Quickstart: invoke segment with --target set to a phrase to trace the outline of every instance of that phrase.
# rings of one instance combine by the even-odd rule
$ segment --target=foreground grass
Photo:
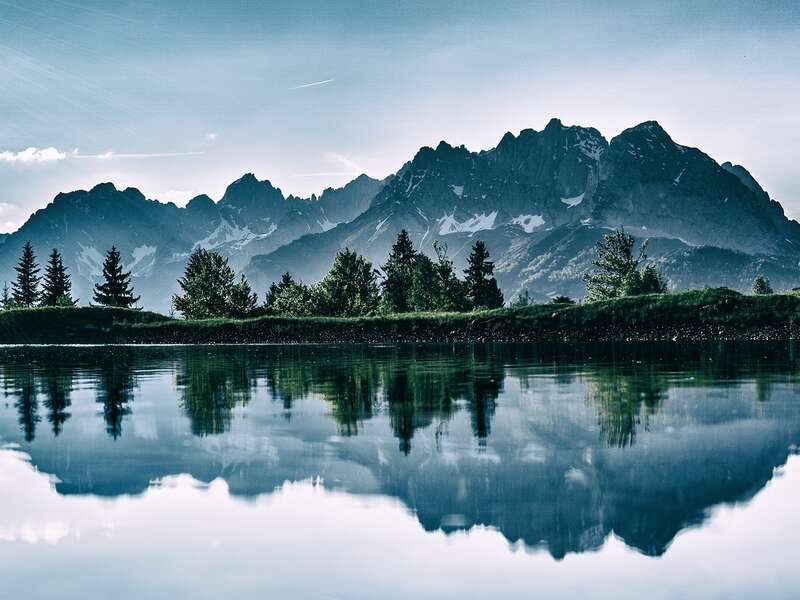
[[[786,339],[800,336],[800,297],[793,295],[748,296],[726,289],[707,289],[664,295],[650,295],[576,305],[537,305],[517,309],[507,308],[467,313],[419,313],[361,318],[285,317],[263,317],[243,320],[217,319],[194,321],[179,320],[148,312],[105,308],[59,308],[16,310],[0,313],[0,343],[97,343],[108,342],[131,343],[353,342],[434,341],[488,341],[672,339]]]

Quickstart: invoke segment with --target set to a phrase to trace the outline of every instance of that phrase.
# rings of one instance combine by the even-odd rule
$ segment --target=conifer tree
[[[466,310],[468,306],[466,295],[467,290],[464,282],[458,279],[452,261],[447,257],[448,249],[447,244],[434,241],[433,244],[437,259],[435,266],[437,278],[437,289],[440,295],[438,302],[438,309],[445,311],[457,311]]]
[[[313,289],[314,303],[319,314],[331,316],[362,316],[374,314],[378,307],[379,299],[378,287],[375,272],[371,263],[354,251],[345,248],[337,253],[330,271]]]
[[[383,267],[385,278],[382,282],[383,300],[384,308],[389,312],[408,312],[411,308],[411,294],[415,262],[417,255],[407,230],[403,229],[398,235],[396,240],[391,249],[387,262]]]
[[[7,282],[4,282],[2,293],[2,297],[0,297],[0,302],[3,306],[0,306],[3,310],[7,310],[13,307],[13,301],[11,297],[9,288]]]
[[[412,282],[410,292],[410,308],[415,311],[432,311],[441,310],[442,298],[442,292],[436,271],[436,267],[432,260],[427,256],[423,254],[418,254],[415,260],[414,268],[412,272]]]
[[[768,295],[774,293],[770,283],[769,279],[759,274],[754,280],[752,287],[753,293],[757,295]]]
[[[229,297],[231,289],[235,284],[235,274],[229,263],[227,258],[216,252],[198,248],[190,256],[186,266],[184,276],[177,281],[183,293],[173,296],[173,306],[188,319],[199,319],[228,316],[230,306]]]
[[[467,292],[467,298],[472,308],[497,308],[503,306],[503,296],[493,275],[494,263],[488,260],[489,254],[483,242],[479,240],[474,244],[468,260],[468,266],[465,271]]]
[[[31,307],[35,305],[39,298],[39,281],[40,283],[39,269],[33,249],[30,241],[27,241],[23,248],[23,252],[15,269],[17,273],[16,281],[12,283],[12,297],[15,304],[21,307]]]
[[[250,285],[244,274],[241,274],[239,282],[235,283],[231,286],[229,298],[230,307],[229,310],[229,316],[236,318],[245,318],[251,316],[257,305],[258,301],[257,293],[253,293]]]
[[[60,253],[54,248],[50,256],[46,267],[42,285],[41,305],[46,306],[74,306],[75,302],[71,296],[71,280],[66,268],[63,263]]]
[[[124,272],[120,253],[114,245],[108,252],[104,261],[102,273],[104,279],[103,283],[95,285],[94,294],[94,302],[104,306],[128,308],[137,303],[140,297],[135,295],[131,282],[131,272]]]

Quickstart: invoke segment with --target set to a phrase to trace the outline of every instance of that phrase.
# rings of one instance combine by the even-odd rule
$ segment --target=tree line
[[[237,277],[226,256],[200,247],[191,252],[183,276],[177,280],[181,292],[172,296],[172,307],[186,319],[223,318],[243,318],[263,315],[352,317],[411,312],[463,311],[503,307],[504,297],[494,276],[494,264],[483,241],[474,242],[461,280],[457,274],[446,244],[433,241],[434,258],[416,250],[407,230],[401,230],[392,246],[386,263],[378,270],[363,256],[346,247],[338,252],[328,273],[316,284],[308,285],[298,280],[288,271],[269,287],[261,304],[244,274]],[[667,292],[666,281],[653,263],[646,260],[647,239],[635,250],[636,242],[632,235],[621,229],[605,235],[597,244],[593,270],[584,276],[589,301]],[[38,306],[74,306],[78,300],[73,298],[70,276],[57,249],[53,248],[42,276],[32,245],[28,240],[23,249],[10,290],[5,284],[0,300],[3,308],[28,308]],[[131,273],[123,268],[120,252],[113,245],[106,255],[102,269],[102,282],[94,286],[93,303],[102,306],[130,308],[139,302],[131,283]],[[773,294],[768,278],[760,275],[754,279],[753,294]],[[524,307],[533,303],[525,290],[509,304],[513,307]],[[558,304],[572,304],[573,300],[565,296],[557,296],[552,301]]]
[[[401,230],[380,273],[366,258],[346,247],[338,252],[328,273],[316,284],[308,285],[298,280],[289,272],[284,273],[280,281],[271,284],[261,305],[243,274],[237,279],[225,256],[198,247],[190,256],[185,273],[178,281],[181,292],[172,297],[173,308],[189,319],[220,317],[244,317],[265,314],[289,316],[328,316],[351,317],[418,311],[460,311],[481,308],[495,308],[503,306],[503,296],[493,275],[494,266],[484,243],[478,240],[473,246],[463,280],[457,276],[453,263],[448,257],[446,245],[434,242],[435,260],[416,250],[407,231]]]
[[[57,306],[68,307],[75,306],[79,300],[72,297],[72,281],[58,249],[53,248],[42,276],[31,242],[27,241],[23,248],[22,254],[15,269],[17,275],[10,288],[4,284],[1,301],[3,309]],[[135,296],[131,282],[131,273],[124,271],[119,251],[113,245],[106,255],[102,269],[103,281],[94,286],[93,302],[98,305],[113,307],[130,308],[138,302],[140,296]]]

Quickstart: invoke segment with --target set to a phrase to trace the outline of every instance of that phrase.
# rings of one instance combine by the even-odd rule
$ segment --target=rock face
[[[347,246],[367,256],[376,267],[383,264],[397,233],[405,227],[419,249],[432,255],[434,239],[446,244],[458,268],[463,268],[470,247],[478,238],[486,241],[507,300],[524,289],[540,300],[557,295],[584,296],[582,274],[592,267],[594,244],[610,229],[623,227],[638,238],[650,238],[649,254],[666,275],[672,290],[716,284],[747,290],[756,274],[765,274],[779,290],[800,285],[800,223],[787,219],[779,203],[771,199],[743,166],[717,163],[698,149],[677,145],[654,120],[628,129],[608,142],[596,129],[564,125],[553,118],[542,131],[524,130],[517,135],[506,133],[495,148],[477,153],[442,142],[435,148],[424,147],[394,175],[381,182],[362,175],[340,189],[326,189],[319,198],[285,197],[279,189],[249,173],[231,184],[217,204],[207,196],[197,196],[183,208],[148,200],[136,189],[117,190],[110,184],[100,184],[91,190],[60,194],[48,207],[36,212],[18,232],[0,238],[0,268],[6,281],[13,277],[13,266],[24,240],[30,239],[42,259],[53,246],[60,247],[74,278],[77,295],[86,301],[99,274],[103,254],[112,243],[120,247],[146,307],[165,311],[189,253],[198,245],[225,253],[237,270],[243,269],[259,292],[287,270],[308,283],[323,277],[338,250]]]
[[[31,240],[41,264],[53,246],[59,248],[73,279],[74,295],[84,303],[91,301],[93,284],[99,280],[105,252],[114,244],[121,250],[126,270],[132,270],[134,285],[145,307],[166,312],[169,308],[169,298],[176,289],[176,279],[181,275],[190,252],[199,246],[220,251],[229,257],[236,270],[243,268],[252,256],[270,252],[306,234],[325,231],[342,220],[351,220],[364,209],[384,184],[362,175],[341,189],[328,189],[318,198],[304,199],[285,196],[268,181],[259,181],[250,173],[229,185],[222,199],[217,203],[205,195],[194,197],[184,208],[147,199],[136,189],[117,190],[111,183],[100,184],[88,191],[77,191],[59,195],[46,207],[34,213],[18,231],[4,238],[0,244],[0,270],[4,281],[13,280],[13,267],[26,240]]]
[[[370,208],[351,222],[319,235],[305,236],[269,254],[253,257],[246,273],[263,287],[287,269],[310,282],[322,277],[337,250],[346,246],[358,250],[380,266],[398,230],[407,228],[418,247],[430,254],[434,239],[448,244],[451,255],[462,268],[471,243],[483,238],[496,262],[497,275],[507,297],[526,289],[540,299],[558,294],[581,296],[586,292],[580,276],[592,266],[594,244],[611,228],[623,227],[639,238],[651,238],[650,257],[660,264],[673,289],[710,285],[725,285],[748,290],[755,274],[765,273],[777,287],[792,288],[800,281],[800,224],[786,218],[780,205],[769,196],[742,166],[720,165],[699,150],[677,145],[656,122],[646,122],[625,131],[608,143],[596,129],[565,125],[553,118],[542,131],[524,130],[517,136],[507,133],[493,150],[477,153],[441,142],[436,148],[423,148],[378,195]]]

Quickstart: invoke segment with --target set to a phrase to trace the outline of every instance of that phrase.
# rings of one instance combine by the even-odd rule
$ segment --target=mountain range
[[[0,274],[9,281],[23,242],[31,239],[42,260],[52,247],[60,248],[82,303],[91,299],[91,287],[99,278],[104,251],[114,243],[121,251],[145,307],[165,311],[188,256],[195,247],[219,250],[262,291],[286,270],[308,283],[323,277],[338,250],[347,246],[367,256],[377,268],[384,262],[397,233],[405,227],[420,250],[432,255],[434,239],[447,245],[450,257],[463,269],[472,242],[484,239],[496,266],[496,274],[507,299],[525,290],[540,301],[561,293],[579,298],[586,293],[581,277],[592,265],[594,244],[611,229],[623,227],[637,238],[650,238],[648,253],[668,280],[670,289],[723,285],[748,290],[756,274],[767,275],[777,289],[800,286],[800,228],[742,166],[717,162],[701,151],[675,143],[657,122],[649,121],[626,130],[608,142],[596,129],[565,125],[553,118],[541,132],[526,128],[517,135],[506,133],[495,148],[478,152],[440,142],[435,148],[424,147],[394,174],[381,181],[361,175],[340,189],[326,189],[319,197],[297,198],[248,173],[229,185],[219,202],[201,194],[183,207],[146,199],[137,189],[118,190],[108,182],[88,190],[59,194],[50,204],[34,213],[18,231],[0,238]]]

